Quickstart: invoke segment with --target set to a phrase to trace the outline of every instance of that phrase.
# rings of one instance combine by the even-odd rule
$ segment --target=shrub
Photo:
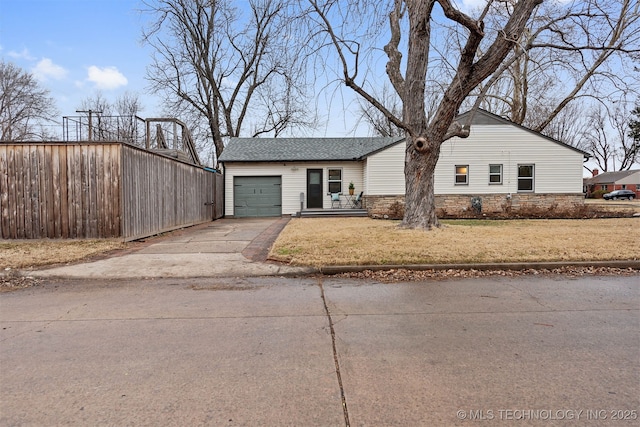
[[[610,191],[604,190],[596,190],[590,194],[589,198],[600,199],[602,199],[604,194],[608,193]]]
[[[505,204],[502,212],[489,212],[480,214],[471,209],[468,209],[457,213],[447,212],[443,209],[438,209],[438,218],[443,219],[552,219],[577,219],[598,218],[633,217],[633,211],[619,211],[603,209],[593,206],[581,204],[568,206],[558,206],[556,203],[548,207],[541,207],[536,205],[524,204],[518,208],[514,208],[508,204]]]
[[[395,219],[395,220],[404,218],[404,204],[398,201],[396,201],[390,205],[389,210],[389,219]]]

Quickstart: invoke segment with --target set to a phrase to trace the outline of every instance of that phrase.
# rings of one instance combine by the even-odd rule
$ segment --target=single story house
[[[636,192],[636,198],[640,198],[640,170],[633,170],[599,173],[599,169],[594,169],[592,173],[592,177],[584,179],[584,190],[587,195],[588,196],[599,190],[607,192],[624,189],[630,190]]]
[[[225,217],[294,215],[302,209],[330,209],[335,206],[331,199],[331,193],[347,194],[349,184],[354,183],[356,194],[363,194],[363,206],[371,217],[383,216],[398,203],[404,203],[405,185],[404,172],[405,138],[360,137],[356,138],[232,138],[221,157],[220,163],[224,170],[225,184]],[[583,204],[582,181],[583,162],[589,157],[588,153],[482,110],[475,113],[469,138],[453,138],[443,143],[435,174],[436,204],[441,213],[453,214],[470,209],[473,201],[476,208],[480,202],[483,212],[499,212],[507,208],[516,209],[524,205],[541,207]],[[342,206],[351,201],[344,195],[340,202]]]

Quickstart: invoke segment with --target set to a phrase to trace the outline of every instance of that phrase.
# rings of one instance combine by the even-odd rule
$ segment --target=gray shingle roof
[[[232,138],[220,157],[220,162],[258,162],[269,161],[273,162],[292,161],[327,161],[358,160],[401,141],[405,138],[359,137],[357,138]]]
[[[632,170],[611,172],[607,172],[599,174],[594,177],[588,178],[584,180],[590,184],[597,184],[614,183],[627,177],[640,171],[636,169],[637,170]]]

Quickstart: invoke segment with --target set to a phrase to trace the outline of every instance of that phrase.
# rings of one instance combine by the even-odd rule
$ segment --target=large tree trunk
[[[434,181],[434,172],[438,157],[440,144],[430,144],[424,136],[428,129],[424,98],[426,82],[426,75],[429,59],[429,46],[431,34],[430,17],[436,0],[429,1],[413,1],[407,2],[407,6],[409,22],[409,41],[406,72],[406,78],[402,87],[401,97],[403,101],[403,118],[408,127],[405,157],[405,211],[402,225],[411,228],[421,228],[428,229],[439,226],[435,210]]]
[[[402,227],[429,229],[439,226],[436,209],[434,190],[434,173],[440,150],[440,143],[432,143],[430,149],[424,152],[418,152],[415,148],[413,138],[408,136],[407,141],[405,159],[405,209],[404,218],[402,223]]]

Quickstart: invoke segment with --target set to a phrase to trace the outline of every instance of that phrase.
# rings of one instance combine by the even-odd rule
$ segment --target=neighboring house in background
[[[640,170],[633,170],[599,173],[599,169],[594,169],[592,178],[584,178],[584,191],[588,197],[596,191],[602,191],[609,192],[624,189],[634,191],[636,195],[636,199],[640,197]]]
[[[225,179],[225,217],[294,215],[302,209],[332,209],[331,192],[346,194],[350,181],[355,184],[355,194],[364,193],[363,205],[372,217],[383,216],[396,208],[395,203],[404,203],[405,183],[404,172],[405,138],[371,138],[232,138],[221,157]],[[542,207],[579,205],[583,203],[582,182],[583,161],[589,157],[587,153],[480,109],[475,115],[470,136],[464,139],[454,138],[443,144],[435,173],[436,204],[440,212],[455,215],[481,203],[483,212],[499,212],[508,208],[517,209],[525,205]],[[463,121],[467,113],[460,116]]]

